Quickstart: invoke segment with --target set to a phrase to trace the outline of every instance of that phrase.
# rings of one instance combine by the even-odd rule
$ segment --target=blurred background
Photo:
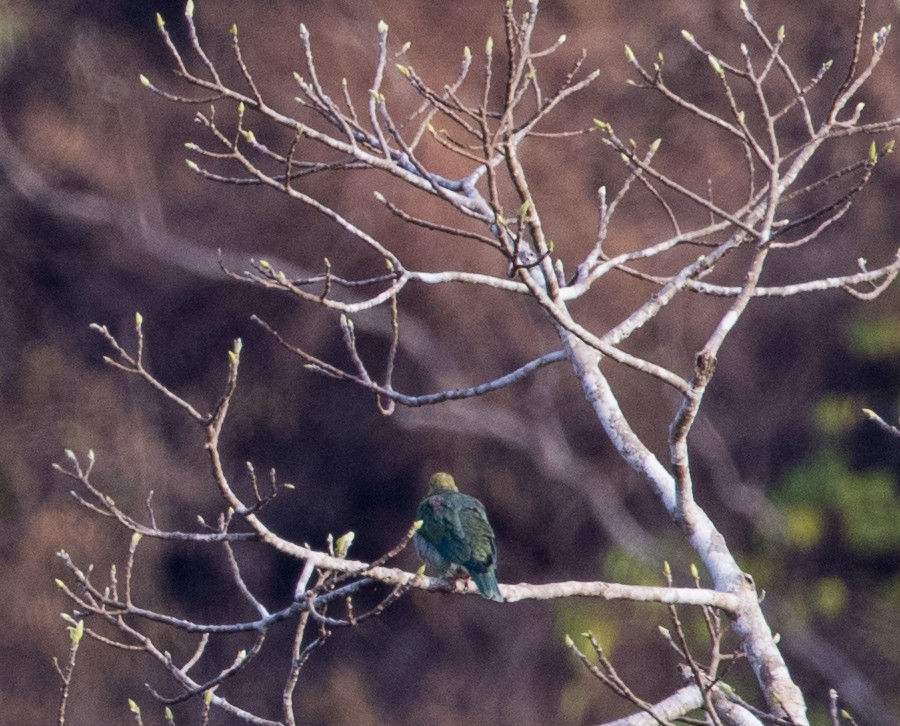
[[[67,448],[97,454],[94,482],[139,517],[150,490],[161,527],[194,528],[198,514],[213,522],[222,507],[209,480],[200,431],[145,385],[102,364],[108,348],[88,324],[101,323],[131,345],[135,311],[144,314],[148,365],[162,381],[204,411],[213,407],[225,379],[227,351],[236,337],[244,340],[241,381],[222,449],[236,478],[247,460],[297,485],[264,515],[279,534],[322,548],[328,533],[356,532],[353,556],[374,559],[394,545],[409,526],[429,473],[445,468],[486,504],[499,538],[501,582],[607,579],[658,585],[664,559],[684,585],[693,556],[649,491],[614,455],[569,370],[560,364],[484,399],[380,416],[369,394],[310,373],[249,320],[255,313],[312,353],[345,365],[336,317],[224,277],[215,250],[237,271],[264,257],[297,271],[320,269],[326,255],[346,274],[363,274],[377,263],[340,229],[271,191],[211,184],[187,170],[183,143],[207,141],[188,107],[168,103],[139,86],[140,72],[161,87],[183,92],[153,19],[159,10],[182,49],[187,41],[181,2],[0,2],[0,525],[1,721],[12,724],[54,722],[59,682],[51,659],[67,655],[59,549],[100,572],[123,562],[129,536],[76,504],[70,482],[50,469]],[[818,724],[824,722],[829,687],[862,723],[890,724],[900,719],[900,447],[859,412],[866,406],[895,422],[900,411],[900,285],[865,304],[839,293],[754,303],[727,343],[693,438],[698,497],[767,597],[763,605]],[[576,600],[495,606],[483,600],[413,593],[366,626],[337,633],[306,667],[299,688],[300,719],[306,724],[589,724],[630,713],[565,652],[562,637],[591,629],[637,694],[653,702],[678,687],[677,661],[656,633],[667,617],[664,607]],[[723,58],[739,63],[738,42],[754,44],[734,1],[707,4],[652,0],[611,3],[571,0],[542,6],[537,48],[567,32],[569,42],[543,66],[551,89],[584,47],[602,77],[551,122],[556,130],[586,127],[599,116],[642,145],[663,136],[660,164],[702,191],[711,177],[724,197],[741,187],[741,154],[647,93],[629,86],[625,41],[648,66],[661,50],[672,85],[715,109],[724,109],[708,67],[679,37],[684,27]],[[228,29],[237,22],[247,62],[272,105],[291,113],[302,56],[296,29],[302,20],[311,31],[323,82],[337,94],[341,77],[364,100],[376,55],[376,23],[387,19],[395,45],[413,43],[404,61],[437,87],[454,79],[465,44],[477,54],[490,33],[502,43],[502,2],[201,1],[195,15],[207,52],[236,80]],[[413,291],[401,298],[402,345],[394,385],[408,394],[487,381],[554,347],[553,335],[538,310],[493,294],[448,288]],[[597,186],[622,184],[621,164],[594,134],[529,147],[529,170],[551,234],[570,271],[594,242]],[[764,283],[779,284],[851,272],[861,256],[873,267],[893,259],[900,220],[898,163],[888,156],[851,212],[816,245],[799,249],[773,267]],[[138,559],[137,597],[148,606],[211,623],[243,615],[221,551],[145,543]],[[369,173],[314,178],[302,184],[390,240],[410,267],[501,269],[489,251],[397,225],[371,197],[377,187],[414,210],[422,200]],[[148,724],[163,720],[144,683],[175,695],[155,663],[84,642],[76,669],[68,724],[129,723],[126,698],[139,700]],[[753,4],[765,30],[787,26],[785,55],[803,80],[832,58],[836,71],[812,106],[821,111],[844,76],[857,8],[851,1],[767,2]],[[721,304],[690,297],[648,328],[630,349],[687,373]],[[674,397],[611,365],[607,371],[638,431],[662,457]],[[250,677],[224,687],[230,699],[274,718],[291,628],[276,630]],[[300,567],[249,546],[238,551],[253,588],[272,609],[289,602]],[[598,331],[606,330],[653,290],[619,277],[575,310]],[[866,121],[900,116],[896,42],[891,39],[883,66],[863,95]],[[609,243],[615,252],[664,234],[664,221],[637,205],[622,211]],[[378,371],[388,343],[383,313],[356,317],[362,352]],[[868,138],[829,148],[818,174],[864,155]],[[866,36],[898,17],[895,3],[879,0],[871,4]],[[751,702],[759,697],[754,680],[739,665],[728,678]],[[415,109],[399,76],[392,72],[384,88]],[[177,723],[196,723],[200,708],[193,702],[176,708]],[[706,647],[696,613],[685,613],[702,659]],[[246,643],[236,637],[217,653],[225,663]],[[165,643],[176,654],[190,651],[194,641]],[[398,564],[414,569],[414,553],[404,552]]]

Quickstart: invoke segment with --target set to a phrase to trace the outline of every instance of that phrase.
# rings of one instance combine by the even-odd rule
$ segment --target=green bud
[[[237,38],[238,32],[238,27],[236,23],[232,25],[231,30],[231,34],[233,38]]]
[[[238,364],[238,358],[234,351],[228,351],[228,357],[229,363],[232,367]]]
[[[386,199],[384,195],[380,192],[378,191],[374,191],[373,194],[377,201],[381,203],[386,203]]]
[[[261,259],[258,264],[261,269],[266,270],[270,270],[271,266],[269,262],[265,259]]]
[[[145,88],[149,88],[151,87],[151,83],[149,79],[146,75],[142,74],[141,73],[139,77],[141,85],[145,87]]]
[[[378,27],[378,32],[382,34],[383,34],[387,32],[389,27],[387,23],[382,19],[383,20],[380,20],[377,27]]]
[[[626,44],[625,47],[625,54],[628,61],[632,63],[636,63],[636,58],[634,53],[630,46]]]
[[[663,566],[664,575],[668,578],[671,577],[671,569],[670,564],[668,561],[664,561]]]
[[[694,43],[695,39],[692,33],[688,31],[683,29],[681,32],[682,37],[689,43]]]
[[[338,557],[344,557],[355,539],[355,532],[350,531],[339,537],[335,544],[335,552]]]
[[[142,538],[143,535],[139,532],[133,532],[131,539],[131,543],[132,547],[136,547]]]
[[[185,12],[186,17],[191,18],[193,17],[195,8],[194,0],[188,0],[186,5]]]
[[[697,567],[695,563],[691,563],[690,568],[690,572],[693,579],[695,580],[699,579],[699,572]]]
[[[214,696],[212,689],[205,691],[203,696],[205,704],[209,705],[212,702],[213,698],[213,694]]]
[[[413,527],[416,531],[420,530],[424,523],[423,520],[419,519],[421,520],[416,520],[413,525]]]
[[[886,143],[883,149],[882,153],[886,155],[892,153],[894,149],[895,140],[891,140]]]
[[[140,328],[142,325],[143,321],[143,317],[141,313],[136,311],[135,316],[135,321],[136,327]]]
[[[713,55],[709,55],[708,59],[710,64],[715,72],[720,78],[724,78],[725,73],[723,68],[720,63]]]
[[[186,158],[186,163],[190,170],[194,171],[195,172],[200,172],[200,168],[199,167],[193,160],[187,159]]]
[[[140,713],[140,709],[137,703],[133,699],[129,698],[128,703],[129,710],[133,713],[138,714]]]
[[[166,706],[164,709],[164,717],[167,721],[171,721],[170,722],[174,720],[174,715],[170,707]]]
[[[566,634],[564,639],[565,647],[570,649],[574,647],[574,642],[571,637],[567,634]]]
[[[165,24],[164,20],[160,13],[158,11],[156,14],[156,19],[157,27],[161,30],[164,28]]]
[[[868,158],[869,162],[873,164],[877,162],[878,158],[876,142],[873,140],[870,145],[868,154]]]
[[[780,42],[784,40],[785,38],[786,32],[785,27],[786,26],[782,25],[778,28],[777,35],[777,40]]]
[[[56,585],[59,589],[65,589],[65,583],[60,579],[55,577],[54,581]],[[65,613],[62,617],[66,617]]]
[[[408,78],[410,77],[411,72],[408,67],[401,64],[396,64],[396,67],[401,74]]]
[[[486,42],[485,47],[486,54],[490,55],[492,53],[494,42],[492,36],[489,36]]]
[[[68,628],[70,636],[70,640],[73,646],[77,646],[83,637],[84,631],[84,620],[78,620],[76,626]]]
[[[469,46],[465,46],[464,49],[463,53],[464,55],[464,59],[467,61],[471,59],[472,54],[470,49]]]
[[[309,33],[307,28],[305,24],[301,22],[299,27],[299,31],[301,36],[308,37]]]
[[[652,142],[650,146],[651,150],[655,152],[659,149],[661,142],[661,138],[658,138]]]

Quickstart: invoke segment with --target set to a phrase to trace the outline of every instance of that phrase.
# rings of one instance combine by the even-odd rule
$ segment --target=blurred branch
[[[880,429],[895,437],[900,438],[900,428],[891,425],[881,418],[880,416],[870,409],[863,409],[863,412],[866,417],[876,423]]]

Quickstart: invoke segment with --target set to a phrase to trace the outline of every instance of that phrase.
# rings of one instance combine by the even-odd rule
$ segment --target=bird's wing
[[[460,495],[461,499],[456,510],[457,516],[453,526],[462,534],[453,540],[462,544],[452,552],[452,560],[463,565],[471,572],[483,572],[494,565],[496,560],[495,537],[483,506],[478,500],[466,495]]]
[[[444,492],[426,498],[419,505],[416,515],[423,523],[419,533],[448,561],[465,567],[471,572],[483,572],[496,563],[495,538],[482,504],[475,497],[455,492]]]

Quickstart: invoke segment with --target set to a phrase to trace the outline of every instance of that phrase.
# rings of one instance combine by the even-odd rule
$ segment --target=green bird
[[[482,503],[472,496],[459,492],[453,476],[445,472],[437,472],[430,478],[428,492],[416,509],[416,519],[422,521],[422,525],[416,534],[414,540],[417,553],[424,563],[431,566],[442,576],[470,576],[483,597],[500,602],[505,601],[499,590],[495,572],[497,560],[495,537]]]

